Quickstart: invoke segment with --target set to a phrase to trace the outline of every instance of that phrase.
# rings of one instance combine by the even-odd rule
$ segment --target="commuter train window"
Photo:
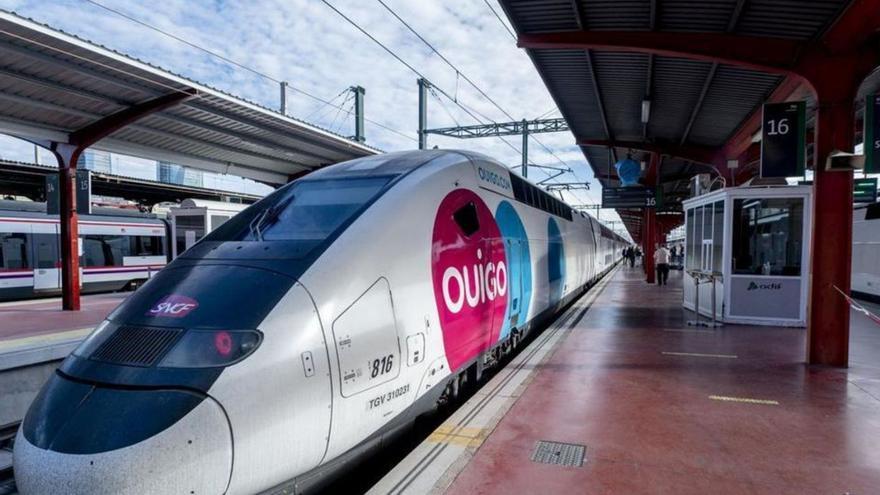
[[[470,237],[474,233],[478,231],[480,226],[475,205],[471,201],[454,212],[453,217],[455,221],[466,237]]]
[[[354,218],[363,207],[378,195],[393,177],[378,177],[301,180],[261,201],[251,213],[235,216],[209,235],[207,241],[233,240],[248,241],[296,241],[317,243],[329,237],[348,221]]]
[[[33,234],[32,238],[35,246],[35,251],[36,258],[35,262],[36,268],[47,269],[56,268],[60,259],[58,248],[58,236],[51,234]]]
[[[28,260],[28,249],[27,234],[23,233],[0,233],[0,271],[5,270],[15,270],[26,269],[30,267]]]
[[[211,218],[211,227],[213,230],[217,228],[227,221],[231,217],[224,215],[211,215],[210,220]]]
[[[83,265],[88,267],[101,266],[108,266],[112,265],[112,252],[109,245],[104,241],[103,236],[92,235],[88,235],[83,238]]]
[[[733,202],[733,269],[736,274],[791,276],[801,275],[801,260],[803,244],[803,212],[804,206],[802,198],[773,198],[769,199],[738,199]]]
[[[130,248],[129,255],[134,256],[160,256],[165,254],[164,249],[163,237],[159,236],[130,236]]]
[[[114,235],[112,236],[105,236],[104,238],[111,253],[108,261],[109,261],[108,265],[119,266],[123,266],[124,257],[130,255],[130,243],[129,236]]]

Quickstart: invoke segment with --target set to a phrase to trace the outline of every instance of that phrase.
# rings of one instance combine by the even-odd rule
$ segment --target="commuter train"
[[[472,380],[587,289],[617,262],[625,242],[587,215],[575,211],[485,156],[468,152],[433,150],[396,153],[362,158],[321,169],[279,189],[207,235],[131,295],[63,363],[35,399],[14,443],[16,485],[23,494],[60,493],[300,493],[314,491],[347,467],[373,453],[396,432],[455,393],[463,382]]]
[[[116,291],[135,286],[149,278],[167,264],[166,223],[152,215],[129,210],[95,207],[92,215],[79,215],[79,234],[81,247],[82,292]],[[61,278],[59,244],[59,220],[57,215],[47,215],[45,204],[14,201],[0,201],[0,301],[58,294],[61,289]]]
[[[180,204],[169,207],[160,204],[161,216],[122,208],[93,207],[93,215],[79,215],[80,260],[82,293],[90,293],[134,289],[166,265],[169,259],[184,251],[206,234],[245,208],[246,204],[192,199],[184,199]],[[33,298],[60,294],[61,288],[59,215],[47,215],[45,203],[0,200],[0,301]]]

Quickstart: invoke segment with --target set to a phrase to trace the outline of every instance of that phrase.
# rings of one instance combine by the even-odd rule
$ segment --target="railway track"
[[[14,483],[12,456],[14,440],[20,424],[20,420],[6,425],[0,426],[0,495],[10,495],[16,492],[15,481]]]

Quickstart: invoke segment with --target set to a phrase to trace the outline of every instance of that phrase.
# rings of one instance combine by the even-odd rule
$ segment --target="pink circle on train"
[[[454,371],[474,358],[497,342],[508,302],[508,272],[503,241],[497,224],[488,207],[478,195],[467,189],[458,189],[449,193],[440,204],[434,223],[432,249],[432,272],[434,291],[443,336],[445,352],[450,368]]]

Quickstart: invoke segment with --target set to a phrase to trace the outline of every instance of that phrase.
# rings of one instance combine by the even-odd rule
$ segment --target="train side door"
[[[52,229],[51,233],[42,231],[46,227],[41,227],[41,232],[32,232],[33,246],[33,260],[34,291],[49,291],[61,289],[61,278],[59,240],[59,227],[56,223],[48,227]]]
[[[523,285],[523,264],[527,262],[524,258],[524,252],[523,241],[519,239],[507,239],[508,247],[508,251],[510,255],[508,262],[509,266],[507,271],[509,278],[508,284],[510,309],[508,323],[510,328],[516,328],[526,319],[527,315],[521,313],[528,303],[525,299],[526,295],[526,291]]]

